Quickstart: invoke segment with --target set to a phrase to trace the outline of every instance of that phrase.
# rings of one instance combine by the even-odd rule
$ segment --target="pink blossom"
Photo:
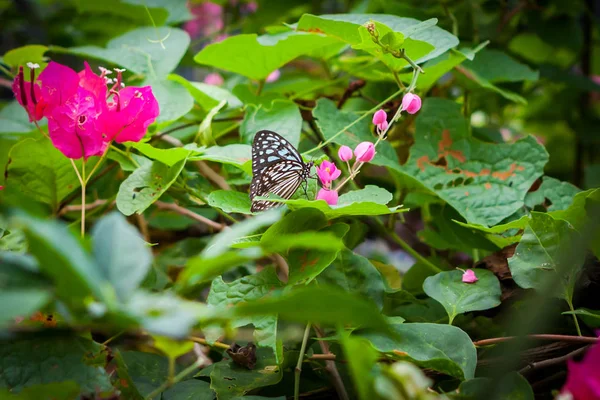
[[[462,282],[471,284],[477,282],[478,280],[474,271],[475,270],[469,269],[465,271],[464,272],[462,276]]]
[[[103,133],[106,135],[105,140],[110,141],[114,140],[119,143],[129,141],[138,142],[146,134],[148,126],[154,122],[159,114],[159,106],[150,86],[143,87],[127,87],[114,94],[113,102],[107,103],[103,111],[101,122]]]
[[[258,7],[258,3],[255,1],[249,1],[249,2],[243,5],[241,10],[250,14],[254,13],[257,11]]]
[[[338,157],[339,157],[341,161],[346,162],[352,159],[353,157],[353,153],[351,148],[347,146],[343,146],[342,145],[338,151]]]
[[[209,73],[204,79],[204,83],[211,85],[218,86],[222,85],[224,83],[224,79],[223,78],[220,74],[216,73]]]
[[[410,114],[414,114],[420,110],[422,102],[421,103],[421,98],[417,95],[413,93],[408,93],[403,97],[401,107],[401,111],[406,111]]]
[[[0,185],[0,190],[3,190],[4,188],[4,186]]]
[[[44,112],[44,116],[48,117],[52,115],[54,109],[65,104],[67,100],[76,95],[80,84],[80,77],[75,71],[68,67],[55,62],[51,61],[41,74],[38,79],[41,84],[41,92],[43,100],[46,104]]]
[[[570,394],[573,400],[595,400],[600,399],[600,344],[596,343],[588,350],[581,362],[576,362],[570,359],[567,363],[568,369],[568,373],[566,382],[562,389],[561,394]]]
[[[281,73],[280,70],[275,70],[268,75],[266,79],[266,82],[269,83],[277,81],[280,77]]]
[[[354,151],[354,155],[356,156],[358,161],[363,162],[369,162],[374,158],[375,154],[375,148],[373,143],[369,142],[362,142],[356,147]]]
[[[388,125],[387,120],[387,115],[385,111],[381,109],[380,108],[373,116],[373,117],[372,121],[374,125],[376,125],[379,130],[382,131],[386,130]]]
[[[338,202],[338,195],[337,191],[333,190],[329,190],[324,188],[321,188],[318,193],[316,199],[319,200],[323,200],[327,202],[327,204],[332,205],[336,205]]]
[[[199,4],[191,4],[188,1],[188,8],[195,18],[193,20],[189,21],[184,24],[184,30],[193,38],[210,35],[223,29],[224,25],[223,16],[223,7],[218,4],[210,2],[203,2]]]
[[[223,41],[229,37],[229,35],[225,33],[224,33],[216,36],[212,42],[213,43],[218,43]]]
[[[19,72],[13,81],[12,88],[14,94],[18,102],[27,112],[30,122],[42,120],[45,104],[42,99],[40,87],[35,82],[34,69],[31,69],[31,78],[29,83],[25,81],[24,76],[23,67],[19,67]]]
[[[317,174],[320,179],[322,183],[325,187],[329,187],[333,180],[337,179],[341,174],[341,170],[338,169],[335,164],[325,160],[321,164],[317,169]]]

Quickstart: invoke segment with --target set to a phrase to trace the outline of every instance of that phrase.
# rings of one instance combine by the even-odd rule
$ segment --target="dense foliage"
[[[241,398],[466,399],[600,398],[600,352],[595,331],[600,325],[600,167],[598,134],[600,57],[597,2],[550,0],[286,1],[28,0],[0,3],[2,22],[1,58],[0,161],[5,173],[0,188],[0,399],[237,399]],[[290,166],[311,169],[308,179],[286,180],[296,193],[264,189]],[[255,158],[275,153],[287,159],[285,168],[258,170],[252,159],[254,145]],[[303,160],[289,159],[298,150]]]

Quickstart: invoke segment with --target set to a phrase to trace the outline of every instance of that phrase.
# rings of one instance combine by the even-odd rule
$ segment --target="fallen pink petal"
[[[470,284],[478,281],[478,279],[476,275],[474,270],[470,269],[468,269],[463,273],[462,278],[462,282]]]

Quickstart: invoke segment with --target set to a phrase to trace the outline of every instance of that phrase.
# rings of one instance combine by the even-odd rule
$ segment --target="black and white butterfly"
[[[313,162],[304,163],[300,154],[286,139],[274,132],[266,130],[260,130],[254,137],[252,148],[252,165],[253,177],[250,188],[251,210],[253,212],[266,210],[281,205],[281,203],[263,200],[255,200],[256,196],[267,197],[272,194],[288,200],[296,191],[300,185],[308,179]]]

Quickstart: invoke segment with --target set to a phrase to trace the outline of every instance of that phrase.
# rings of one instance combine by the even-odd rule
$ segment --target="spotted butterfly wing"
[[[253,177],[250,188],[251,212],[261,211],[281,205],[280,203],[263,200],[255,200],[255,197],[268,197],[271,193],[288,200],[308,177],[313,163],[304,163],[300,154],[286,139],[274,132],[266,130],[261,130],[255,135],[252,147],[252,163]]]

